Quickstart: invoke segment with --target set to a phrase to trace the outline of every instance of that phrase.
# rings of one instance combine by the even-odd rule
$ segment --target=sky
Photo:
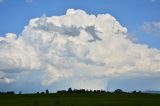
[[[151,47],[153,47],[160,48],[159,42],[160,38],[156,36],[157,37],[153,36],[152,37],[153,33],[146,33],[142,30],[142,26],[143,26],[145,22],[147,22],[151,24],[153,22],[159,22],[160,16],[159,12],[160,8],[160,1],[158,0],[105,0],[100,0],[102,1],[96,0],[92,1],[92,0],[49,0],[12,0],[1,0],[0,7],[0,14],[1,18],[0,19],[1,26],[0,27],[0,35],[2,36],[9,32],[11,32],[15,33],[19,35],[22,31],[25,25],[27,25],[28,21],[32,18],[39,17],[45,14],[48,16],[58,15],[62,15],[65,14],[66,10],[70,8],[78,9],[82,9],[86,11],[87,13],[92,14],[102,14],[109,13],[113,15],[118,20],[119,20],[122,25],[128,28],[129,32],[130,33],[136,37],[140,43],[146,43]],[[156,35],[159,35],[159,31],[158,34]]]
[[[160,56],[160,12],[159,14],[160,6],[160,0],[82,0],[0,0],[0,75],[0,90],[4,91],[7,90],[11,90],[28,92],[32,92],[45,89],[49,89],[55,91],[59,89],[67,89],[68,87],[92,89],[108,89],[112,90],[119,88],[130,91],[131,90],[160,90],[159,76]],[[29,89],[26,88],[31,85],[35,85]]]

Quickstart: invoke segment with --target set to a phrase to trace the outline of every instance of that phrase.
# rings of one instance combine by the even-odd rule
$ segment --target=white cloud
[[[153,3],[157,1],[155,0],[149,0]]]
[[[160,33],[160,22],[159,21],[157,22],[144,22],[144,23],[142,27],[143,30],[147,33],[154,35],[159,35]]]
[[[26,3],[32,3],[34,1],[32,0],[25,0]]]
[[[10,83],[14,82],[14,79],[10,79],[5,77],[6,78],[0,79],[0,82],[5,83]]]
[[[109,14],[90,15],[85,12],[86,11],[70,9],[66,11],[66,15],[61,16],[43,17],[31,19],[28,25],[24,29],[21,35],[17,38],[15,34],[8,33],[5,37],[0,37],[0,72],[4,74],[0,78],[2,83],[2,81],[6,82],[5,79],[10,79],[16,83],[25,83],[27,78],[27,82],[35,83],[39,83],[43,86],[50,86],[55,84],[59,84],[62,87],[88,88],[91,89],[105,89],[109,80],[110,79],[118,77],[125,78],[125,77],[150,76],[155,76],[159,75],[160,71],[160,50],[156,49],[150,48],[146,45],[137,44],[132,42],[128,37],[126,28],[121,26],[119,22],[115,18]]]

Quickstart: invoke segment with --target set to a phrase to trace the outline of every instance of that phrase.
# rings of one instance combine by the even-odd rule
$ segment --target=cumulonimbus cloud
[[[43,86],[47,86],[52,85],[59,83],[63,86],[68,85],[76,88],[99,89],[105,89],[107,82],[110,78],[120,77],[124,77],[147,76],[155,76],[159,75],[160,71],[160,50],[153,48],[148,48],[148,45],[137,44],[128,39],[127,28],[121,26],[119,22],[115,18],[109,14],[98,14],[97,16],[88,14],[85,11],[81,10],[68,9],[65,15],[48,17],[45,16],[38,18],[31,19],[29,23],[18,37],[15,34],[9,33],[4,37],[0,37],[0,83],[12,83],[21,82],[25,83],[26,81],[30,82],[39,83]]]

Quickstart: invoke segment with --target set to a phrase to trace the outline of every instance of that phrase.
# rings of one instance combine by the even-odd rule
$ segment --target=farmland
[[[123,93],[118,94],[114,93],[51,93],[47,94],[24,94],[6,95],[0,95],[0,106],[160,106],[160,95],[158,94],[141,94]]]

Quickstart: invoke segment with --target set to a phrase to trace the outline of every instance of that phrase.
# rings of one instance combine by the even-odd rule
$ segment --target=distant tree
[[[71,93],[72,91],[71,87],[70,89],[69,87],[68,92]]]
[[[48,88],[46,91],[46,94],[50,93],[49,92]]]
[[[19,94],[22,94],[22,91],[19,91]]]
[[[14,91],[8,91],[6,92],[0,92],[0,95],[7,95],[5,94],[10,95],[14,95],[15,94]]]
[[[131,92],[134,93],[134,94],[138,92],[135,90]]]
[[[123,93],[123,90],[119,89],[117,89],[113,92],[116,93]]]
[[[106,93],[106,91],[105,90],[101,90],[101,93]]]
[[[69,88],[68,91],[62,90],[56,92],[59,93],[108,93],[104,90],[95,90],[91,91],[93,90],[83,89],[75,89]]]
[[[89,89],[89,93],[92,93],[94,91],[90,90]]]
[[[44,94],[44,92],[41,92],[41,94]]]
[[[143,92],[141,91],[136,92],[141,94]]]
[[[59,90],[61,91],[57,91],[57,93],[66,93],[68,91],[64,90]]]

